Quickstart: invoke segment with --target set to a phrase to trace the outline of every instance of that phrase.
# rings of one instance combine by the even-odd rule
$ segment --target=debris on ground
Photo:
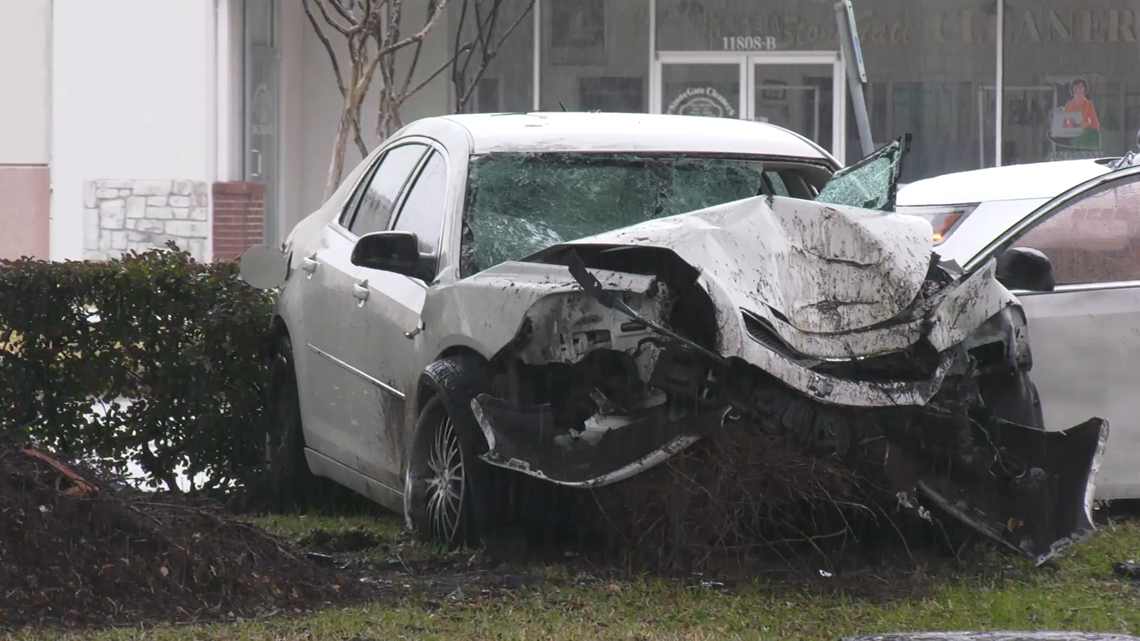
[[[786,439],[770,437],[746,423],[727,424],[715,438],[706,439],[665,463],[634,478],[594,492],[607,547],[627,565],[651,571],[674,573],[710,569],[710,564],[746,567],[745,559],[808,551],[837,550],[859,538],[859,528],[871,521],[881,534],[890,537],[900,532],[880,505],[883,497],[875,494],[875,486],[857,472],[857,467],[831,457],[809,454]]]
[[[309,531],[298,540],[298,544],[303,547],[327,554],[353,552],[376,549],[386,552],[388,546],[373,533],[362,528],[351,528],[333,532],[320,528]]]
[[[546,578],[542,576],[530,575],[519,575],[511,574],[504,577],[504,585],[509,590],[519,590],[529,587],[533,587],[541,585],[545,582]]]
[[[1136,581],[1140,581],[1140,563],[1134,560],[1129,560],[1121,562],[1113,563],[1112,568],[1116,575]]]
[[[148,494],[103,477],[88,467],[35,449],[0,440],[0,628],[36,625],[101,626],[142,622],[154,619],[185,621],[215,618],[230,619],[277,615],[367,596],[368,587],[289,549],[288,545],[258,527],[228,516],[219,506],[181,496]]]

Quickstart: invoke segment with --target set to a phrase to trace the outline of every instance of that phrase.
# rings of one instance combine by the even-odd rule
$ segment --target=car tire
[[[283,334],[276,340],[276,352],[270,368],[271,393],[269,406],[272,429],[267,438],[266,456],[269,470],[270,483],[269,488],[278,511],[293,511],[306,507],[308,494],[315,480],[308,466],[304,452],[304,442],[297,381],[291,339]]]
[[[1022,425],[1043,430],[1045,429],[1040,398],[1036,387],[1025,370],[1016,372],[987,374],[979,378],[979,387],[983,399],[990,410],[1001,419]]]
[[[453,547],[478,544],[494,516],[492,506],[500,470],[483,462],[479,456],[487,451],[488,445],[470,407],[471,400],[488,389],[483,364],[475,358],[462,356],[441,359],[430,364],[424,373],[424,379],[433,394],[420,410],[405,476],[405,515],[408,527],[422,540],[434,541]]]
[[[536,537],[559,541],[575,523],[566,523],[566,517],[574,513],[564,507],[571,505],[565,489],[521,473],[500,468],[484,462],[480,457],[488,451],[488,443],[471,409],[471,400],[480,394],[492,392],[484,362],[477,357],[460,355],[435,361],[426,368],[421,381],[431,387],[432,395],[420,411],[405,477],[404,507],[407,526],[422,540],[441,542],[450,546],[483,545],[491,559],[514,559],[526,557]],[[427,458],[433,439],[442,435],[441,442],[456,442],[465,474],[463,492],[454,487],[452,492],[462,498],[462,505],[451,512],[461,514],[456,527],[433,527],[428,509],[428,486],[435,473]],[[439,431],[445,416],[450,423],[454,440]]]

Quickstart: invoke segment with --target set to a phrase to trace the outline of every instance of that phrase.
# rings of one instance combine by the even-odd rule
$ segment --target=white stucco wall
[[[214,123],[215,113],[214,0],[54,0],[52,31],[54,54],[52,132],[52,176],[51,259],[82,259],[84,252],[84,182],[91,180],[136,180],[140,179],[212,181],[216,156]],[[29,0],[0,0],[20,4]]]
[[[50,155],[51,73],[51,26],[52,0],[0,0],[0,165],[43,165],[48,163]]]

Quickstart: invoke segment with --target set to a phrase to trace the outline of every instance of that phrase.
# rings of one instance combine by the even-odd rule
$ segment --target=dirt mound
[[[33,624],[102,625],[130,623],[160,618],[170,621],[225,617],[253,617],[363,597],[365,587],[290,550],[286,545],[256,526],[228,517],[219,506],[176,496],[150,495],[100,477],[94,470],[7,442],[0,442],[0,628]]]

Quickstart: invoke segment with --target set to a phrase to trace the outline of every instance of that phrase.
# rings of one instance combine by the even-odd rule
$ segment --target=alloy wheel
[[[463,462],[463,457],[458,437],[450,418],[444,415],[436,428],[427,458],[428,476],[424,478],[427,515],[433,537],[440,541],[447,542],[454,541],[463,517],[464,497],[466,478]]]

